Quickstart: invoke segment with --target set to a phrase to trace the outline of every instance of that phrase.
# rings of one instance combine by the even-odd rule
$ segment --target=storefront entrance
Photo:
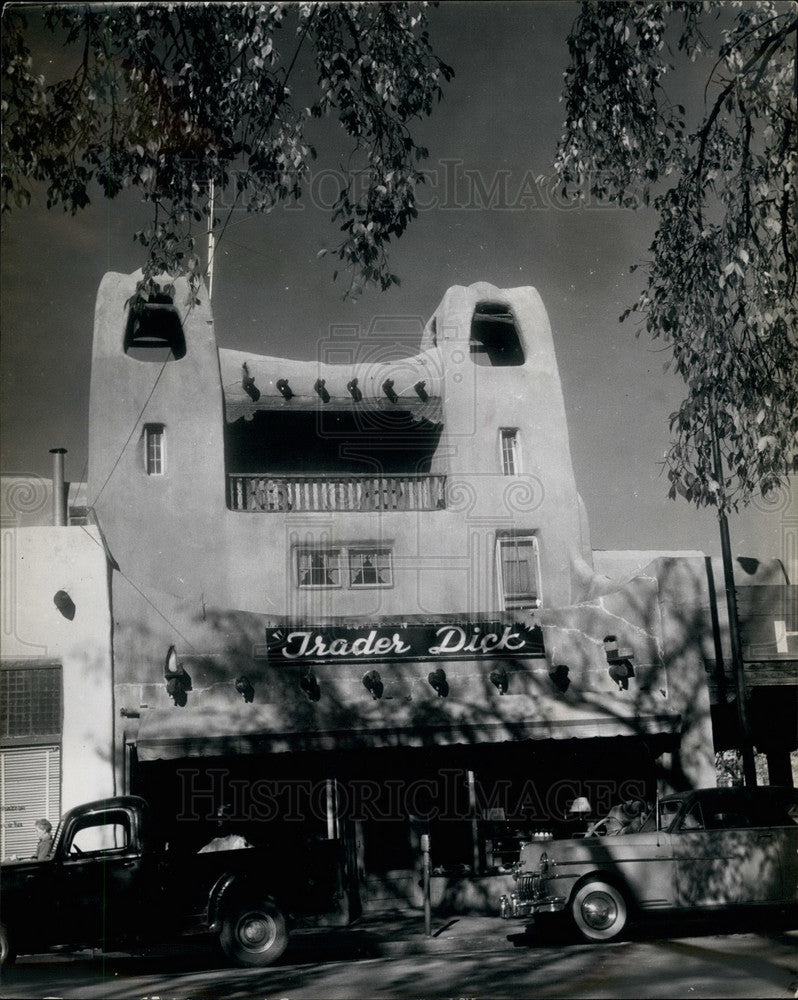
[[[193,851],[215,832],[218,807],[225,806],[229,825],[253,843],[293,857],[298,842],[317,860],[323,852],[337,886],[336,911],[341,922],[349,922],[361,913],[422,907],[421,836],[429,834],[434,898],[442,911],[462,904],[490,912],[495,902],[491,879],[508,873],[525,839],[583,832],[588,822],[605,814],[612,805],[630,796],[654,798],[656,756],[674,746],[674,737],[658,736],[641,739],[630,737],[558,740],[523,740],[515,743],[234,755],[139,762],[133,754],[130,790],[148,799],[167,840],[176,841]],[[569,812],[576,799],[588,800],[590,812]],[[307,872],[297,872],[298,883],[307,880]]]

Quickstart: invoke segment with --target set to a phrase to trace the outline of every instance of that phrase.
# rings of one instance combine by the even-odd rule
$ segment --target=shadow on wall
[[[274,662],[264,657],[266,616],[185,605],[172,609],[176,630],[159,635],[134,605],[116,628],[117,677],[125,675],[118,662],[123,657],[135,675],[117,686],[117,704],[141,709],[149,740],[159,733],[145,721],[155,708],[164,739],[189,742],[191,756],[240,752],[242,734],[258,752],[403,745],[432,746],[449,743],[470,745],[585,734],[598,719],[597,735],[645,736],[676,724],[682,746],[660,764],[660,777],[675,789],[710,783],[714,770],[706,664],[713,665],[712,631],[701,560],[662,559],[617,591],[567,609],[541,609],[524,617],[543,628],[547,658],[512,658],[441,662],[317,663]],[[163,658],[169,644],[176,645],[178,663],[191,681],[184,706],[176,705],[167,690]]]

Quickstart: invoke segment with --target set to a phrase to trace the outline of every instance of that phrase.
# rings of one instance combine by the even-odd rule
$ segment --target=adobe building
[[[521,839],[576,823],[568,807],[584,796],[596,816],[626,794],[653,796],[655,787],[715,784],[711,696],[729,705],[727,623],[718,567],[700,553],[594,553],[571,463],[565,408],[547,313],[534,288],[502,290],[483,283],[450,289],[423,332],[418,353],[407,358],[388,340],[331,336],[311,362],[218,349],[205,289],[191,306],[186,282],[177,281],[136,312],[128,308],[139,275],[107,274],[98,292],[92,365],[87,510],[101,533],[110,580],[113,732],[102,786],[144,794],[173,825],[172,838],[191,840],[194,820],[208,820],[225,803],[254,840],[265,826],[293,838],[336,840],[341,845],[343,915],[418,902],[421,835],[430,836],[434,901],[449,908],[493,905]],[[747,583],[780,588],[787,582],[779,565],[756,566]],[[759,651],[772,666],[782,655],[764,629]],[[790,737],[783,737],[772,759],[784,761]],[[788,636],[785,659],[796,656]]]

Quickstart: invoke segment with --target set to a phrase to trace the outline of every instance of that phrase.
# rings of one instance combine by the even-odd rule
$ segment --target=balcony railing
[[[372,476],[352,475],[348,476],[310,475],[273,476],[253,474],[233,474],[228,477],[228,499],[230,508],[239,511],[283,512],[290,511],[410,511],[443,509],[445,505],[445,475],[439,474]]]

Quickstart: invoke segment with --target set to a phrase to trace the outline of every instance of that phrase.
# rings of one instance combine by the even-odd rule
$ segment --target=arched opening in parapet
[[[476,305],[472,318],[469,346],[471,360],[477,365],[490,367],[509,366],[521,366],[524,362],[524,353],[515,318],[509,306],[494,302],[483,302]]]
[[[124,340],[124,351],[127,356],[139,361],[161,363],[166,361],[182,359],[186,353],[186,346],[182,323],[178,312],[174,305],[172,297],[165,294],[158,293],[150,296],[148,301],[135,303],[129,310]]]

